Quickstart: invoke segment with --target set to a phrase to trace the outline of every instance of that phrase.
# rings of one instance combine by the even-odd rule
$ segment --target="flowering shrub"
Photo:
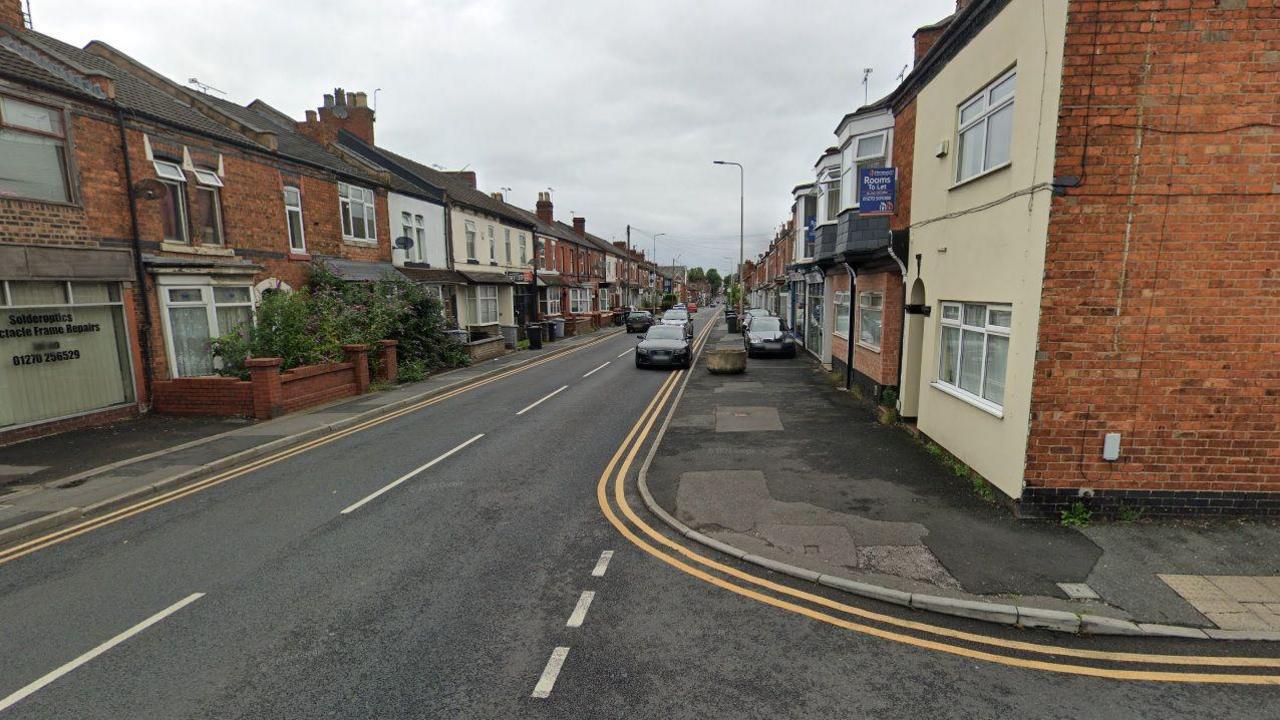
[[[414,381],[437,369],[462,366],[470,362],[464,348],[446,334],[441,303],[415,283],[392,275],[375,282],[345,282],[318,264],[312,266],[310,288],[291,293],[279,292],[266,293],[257,308],[256,322],[213,340],[212,351],[221,361],[220,374],[247,377],[244,360],[249,357],[282,357],[282,370],[304,365],[343,360],[343,344],[373,344],[386,338],[400,341],[397,350],[400,379]],[[370,354],[371,363],[376,364],[378,355]]]

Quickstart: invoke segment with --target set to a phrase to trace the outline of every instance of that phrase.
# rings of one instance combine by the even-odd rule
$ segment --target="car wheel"
[[[682,363],[682,368],[686,370],[691,369],[691,359],[686,358]]]
[[[641,368],[644,366],[643,365],[639,358],[637,357],[635,361],[635,364],[636,368]]]

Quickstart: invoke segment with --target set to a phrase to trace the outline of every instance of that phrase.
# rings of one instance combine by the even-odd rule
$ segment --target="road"
[[[714,585],[654,556],[618,530],[642,535],[604,484],[611,470],[644,452],[641,421],[658,393],[674,389],[672,372],[634,369],[630,355],[635,336],[621,335],[255,470],[225,483],[0,565],[0,718],[388,718],[1101,717],[1274,717],[1280,688],[1249,685],[1121,680],[1066,674],[989,661],[830,624]],[[986,626],[950,620],[951,629],[994,633]],[[1143,652],[1185,652],[1183,646],[1146,644]],[[1058,641],[1045,634],[1008,631],[1021,640]],[[1097,641],[1094,648],[1119,649],[1125,640]],[[642,508],[628,487],[623,502]]]

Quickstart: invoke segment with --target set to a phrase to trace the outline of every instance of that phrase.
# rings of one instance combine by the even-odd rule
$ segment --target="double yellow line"
[[[597,484],[597,501],[605,517],[621,534],[640,549],[680,571],[709,584],[765,604],[847,630],[924,649],[1018,668],[1108,679],[1163,682],[1280,685],[1280,675],[1213,672],[1179,672],[1127,668],[1123,665],[1181,666],[1260,670],[1280,668],[1280,658],[1149,654],[1081,649],[1012,640],[954,629],[877,613],[778,583],[710,559],[656,531],[634,512],[626,497],[624,483],[637,456],[687,370],[672,373],[659,388],[606,467]],[[1095,661],[1098,665],[1040,659],[1036,656]],[[698,337],[699,348],[706,343],[711,324]],[[649,538],[652,543],[636,533],[633,527]],[[849,620],[849,616],[877,624]],[[615,505],[628,522],[620,520]],[[612,482],[612,503],[608,490]]]
[[[73,525],[48,533],[0,551],[0,565],[100,528],[153,509],[289,458],[449,399],[483,386],[567,356],[611,339],[613,334],[587,343],[555,353],[512,369],[463,385],[392,412],[247,463],[198,481]]]

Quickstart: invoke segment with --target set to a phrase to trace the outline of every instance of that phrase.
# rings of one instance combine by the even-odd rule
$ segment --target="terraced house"
[[[0,36],[0,73],[5,145],[0,236],[6,305],[14,310],[7,339],[16,355],[52,360],[6,370],[1,386],[6,394],[0,432],[12,438],[134,413],[150,404],[155,382],[213,372],[209,340],[252,320],[254,307],[263,293],[302,286],[312,259],[327,256],[358,266],[390,265],[389,180],[331,154],[300,125],[259,100],[244,107],[181,87],[113,47],[96,41],[80,49],[21,26],[18,0],[4,0]],[[53,332],[56,326],[40,318],[68,318],[62,325],[80,328],[37,341],[29,332]]]

